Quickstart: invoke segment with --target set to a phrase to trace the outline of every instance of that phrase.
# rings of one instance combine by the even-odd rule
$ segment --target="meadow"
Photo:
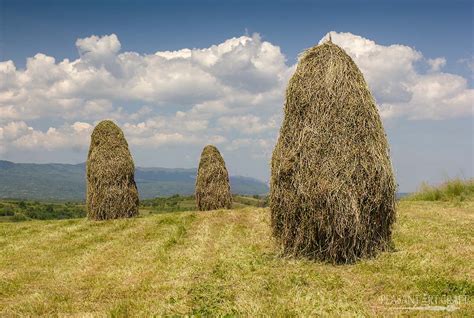
[[[440,196],[437,200],[424,200],[419,193],[398,202],[393,249],[374,258],[347,265],[334,265],[302,259],[282,257],[279,248],[271,238],[269,209],[255,206],[266,202],[257,198],[244,198],[231,210],[219,210],[207,212],[189,211],[158,211],[175,202],[183,209],[192,208],[192,201],[172,199],[143,201],[138,218],[95,222],[81,218],[62,220],[29,220],[20,222],[4,221],[0,225],[0,316],[61,315],[122,317],[159,315],[300,316],[330,315],[369,316],[403,315],[424,316],[471,316],[474,311],[474,234],[474,197],[466,195]]]
[[[19,222],[31,220],[43,220],[64,219],[79,218],[87,216],[84,202],[46,202],[8,199],[0,200],[0,222]],[[176,194],[168,197],[157,197],[153,199],[145,199],[140,201],[140,214],[145,215],[155,213],[160,213],[186,211],[196,211],[197,207],[195,201],[194,196],[185,196]],[[264,207],[268,204],[266,196],[252,195],[254,196],[238,195],[233,195],[233,208],[240,208],[248,206]]]

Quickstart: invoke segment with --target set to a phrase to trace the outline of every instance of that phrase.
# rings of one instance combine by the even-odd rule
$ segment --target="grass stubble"
[[[461,299],[454,314],[467,316],[474,311],[473,299],[474,293],[473,254],[474,202],[434,202],[400,201],[399,206],[399,219],[394,228],[395,251],[381,253],[377,258],[360,261],[351,265],[333,265],[301,258],[286,257],[271,238],[270,211],[264,208],[249,208],[203,212],[178,212],[148,215],[143,217],[95,222],[82,219],[51,221],[33,221],[0,224],[0,316],[10,316],[71,314],[100,316],[105,315],[119,316],[136,315],[276,315],[281,316],[338,315],[434,315],[445,316],[447,312],[396,309],[402,306],[413,307],[427,297],[431,297],[436,305],[445,305],[443,301]]]

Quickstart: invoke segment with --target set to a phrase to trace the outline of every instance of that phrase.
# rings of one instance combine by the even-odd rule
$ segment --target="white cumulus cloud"
[[[246,148],[256,156],[270,153],[281,122],[285,87],[296,66],[289,64],[278,46],[262,39],[259,35],[235,37],[206,48],[185,48],[175,51],[159,51],[152,54],[141,54],[137,52],[121,52],[121,43],[115,34],[77,39],[78,58],[58,61],[54,57],[39,53],[27,59],[25,68],[19,68],[11,61],[0,61],[0,152],[13,152],[23,149],[83,149],[87,147],[93,125],[105,118],[116,120],[123,128],[130,144],[137,147],[159,147],[163,145],[201,145],[207,143],[226,143],[228,151]],[[473,91],[464,77],[442,71],[447,63],[445,57],[428,58],[413,48],[402,44],[382,45],[363,37],[349,33],[331,32],[333,42],[344,48],[361,69],[374,95],[383,118],[418,119],[439,119],[472,116]]]
[[[446,64],[446,60],[444,57],[441,57],[433,59],[428,59],[427,61],[430,67],[430,69],[432,72],[436,72],[441,70]]]
[[[91,124],[83,122],[76,122],[71,125],[63,125],[58,128],[50,127],[44,132],[40,130],[36,130],[28,125],[23,121],[11,121],[0,128],[0,153],[5,152],[12,147],[21,150],[51,150],[64,148],[79,149],[86,149],[90,141],[90,137],[93,127]]]
[[[378,44],[371,40],[349,33],[330,32],[333,43],[339,45],[352,57],[363,73],[377,101],[382,117],[386,118],[403,117],[410,119],[441,119],[468,116],[472,116],[472,109],[474,98],[474,89],[469,88],[467,80],[461,76],[453,74],[441,72],[442,67],[446,64],[446,60],[443,56],[435,59],[425,59],[422,53],[406,45],[396,44],[386,46]],[[421,72],[415,63],[425,63],[429,68],[429,72]],[[320,42],[326,41],[329,36],[329,32]]]

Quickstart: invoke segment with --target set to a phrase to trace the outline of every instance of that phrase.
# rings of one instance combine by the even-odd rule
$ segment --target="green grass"
[[[80,218],[86,215],[84,204],[80,203],[73,203],[69,202],[65,203],[29,201],[18,200],[0,200],[0,222],[11,221],[17,222],[24,221],[31,219],[45,220],[60,219]]]
[[[197,210],[194,196],[182,196],[177,194],[169,197],[157,197],[153,199],[140,200],[140,206],[142,207],[151,213],[176,212],[181,211],[193,211]]]
[[[278,248],[270,238],[269,209],[251,207],[226,211],[153,213],[132,219],[94,222],[82,219],[11,222],[0,223],[0,316],[109,316],[113,317],[165,315],[228,316],[339,316],[449,315],[472,316],[474,291],[474,201],[456,202],[400,201],[398,208],[398,218],[394,233],[395,250],[355,264],[338,266],[306,260],[281,257]],[[429,305],[444,306],[454,303],[456,311],[452,313],[401,308]]]
[[[86,209],[84,203],[78,202],[45,202],[4,199],[0,201],[0,222],[7,222],[11,221],[16,222],[26,221],[32,219],[43,220],[66,219],[86,217]],[[186,211],[196,211],[197,209],[194,196],[184,196],[176,194],[169,197],[157,197],[153,199],[140,200],[141,211],[142,215],[157,213],[179,212]],[[266,197],[256,196],[234,195],[233,208],[241,208],[250,206],[259,207],[264,207],[268,204]]]
[[[157,197],[153,199],[140,200],[140,203],[142,214],[160,213],[169,212],[197,211],[196,201],[194,196],[184,196],[176,194],[169,197]],[[232,209],[238,209],[248,207],[267,207],[267,197],[255,195],[254,196],[238,195],[233,195],[233,200]]]
[[[233,198],[233,206],[236,207],[243,207],[247,206],[260,207],[267,207],[268,205],[268,197],[266,196],[260,196],[256,195],[252,196],[234,195]]]
[[[465,180],[457,178],[457,179],[449,180],[438,186],[432,186],[424,183],[419,190],[415,193],[404,198],[404,200],[417,201],[457,201],[474,200],[474,179]]]

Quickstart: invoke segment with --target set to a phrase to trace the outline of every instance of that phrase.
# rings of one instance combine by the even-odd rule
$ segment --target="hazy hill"
[[[42,200],[83,200],[85,196],[85,164],[39,164],[17,163],[0,160],[0,198],[16,198]],[[158,196],[168,196],[174,194],[193,194],[194,188],[196,169],[141,168],[137,166],[135,177],[141,198],[152,198]],[[264,194],[268,192],[268,185],[256,179],[239,176],[230,176],[232,193],[247,194]]]

